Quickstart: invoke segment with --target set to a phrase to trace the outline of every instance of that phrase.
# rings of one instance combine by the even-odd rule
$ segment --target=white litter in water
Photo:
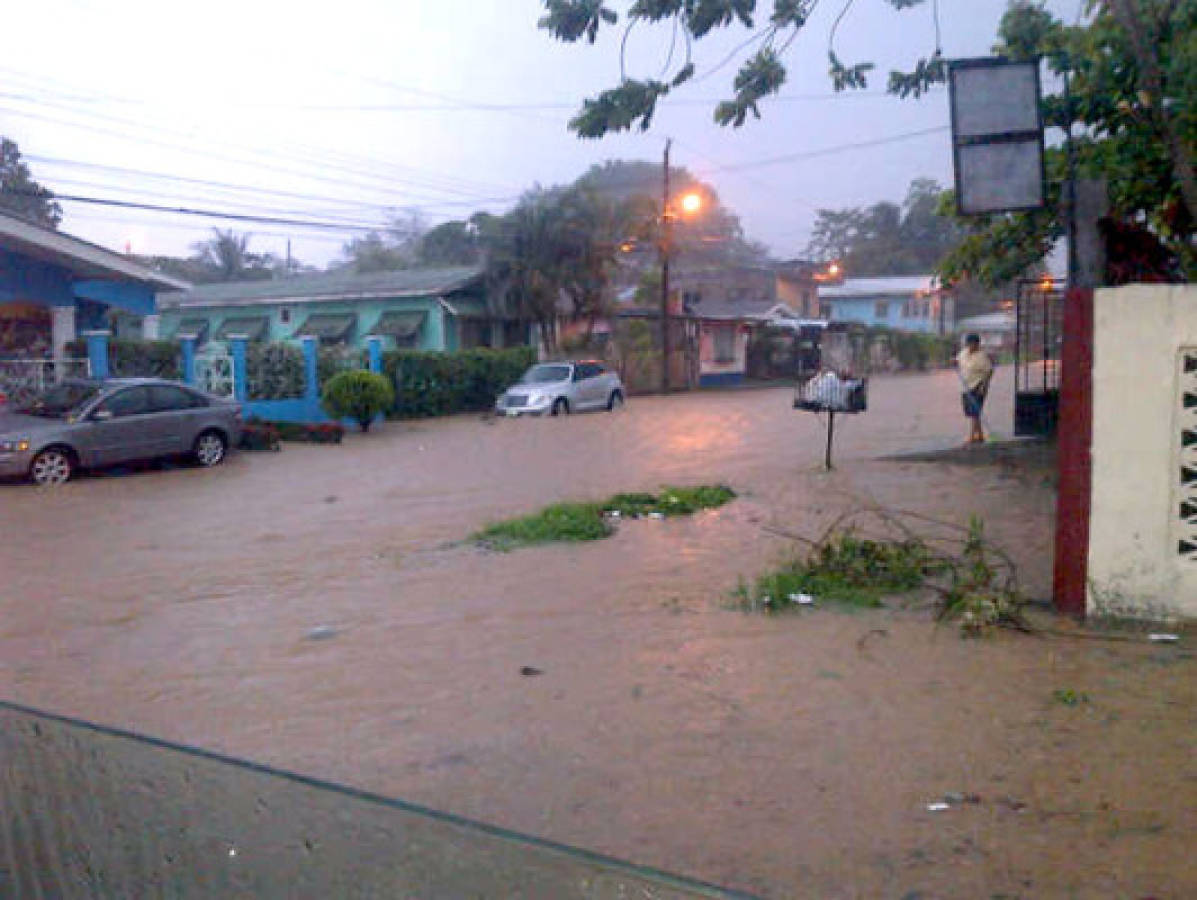
[[[793,593],[789,595],[789,600],[794,603],[800,605],[812,605],[815,601],[813,596],[805,593]]]
[[[665,518],[664,514],[660,512],[649,512],[649,519],[660,520]]]
[[[951,809],[951,804],[944,802],[933,802],[926,805],[927,811],[934,812],[945,811]]]
[[[1153,633],[1149,635],[1150,642],[1165,643],[1179,642],[1179,635],[1168,633]]]

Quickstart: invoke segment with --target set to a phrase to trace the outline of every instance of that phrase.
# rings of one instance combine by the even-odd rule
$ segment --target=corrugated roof
[[[375,298],[439,296],[461,290],[483,277],[480,267],[455,267],[440,269],[417,269],[359,274],[346,271],[329,272],[279,279],[202,285],[185,292],[171,292],[159,296],[160,305],[183,308],[292,302],[298,303],[328,300],[350,300],[364,298]]]
[[[797,313],[786,304],[776,300],[736,301],[710,301],[704,300],[690,306],[692,313],[698,318],[711,319],[743,320],[747,319],[760,320],[771,318],[774,310],[779,309],[797,319]]]
[[[926,293],[939,289],[938,277],[931,275],[923,276],[909,276],[866,278],[846,278],[842,284],[826,286],[820,285],[818,291],[819,298],[831,300],[840,299],[892,296],[910,296],[918,292]]]
[[[158,289],[184,289],[190,287],[188,282],[161,274],[120,254],[81,239],[34,224],[22,218],[0,212],[0,245],[31,257],[56,264],[69,270],[78,277],[106,280],[118,279],[137,282]]]

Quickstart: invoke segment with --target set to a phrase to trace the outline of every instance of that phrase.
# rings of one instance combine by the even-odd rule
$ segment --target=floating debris
[[[530,666],[522,666],[520,670],[520,674],[525,677],[535,677],[543,674],[543,670]]]
[[[1150,642],[1161,643],[1174,643],[1180,640],[1179,635],[1170,633],[1151,633],[1148,637]]]
[[[317,641],[330,639],[337,636],[339,633],[337,629],[331,626],[326,625],[322,625],[314,628],[309,631],[306,636],[307,640]]]

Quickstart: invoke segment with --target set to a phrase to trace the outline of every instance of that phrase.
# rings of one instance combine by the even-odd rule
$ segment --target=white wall
[[[1155,617],[1174,615],[1197,616],[1197,552],[1182,556],[1178,542],[1187,537],[1197,538],[1197,515],[1185,522],[1179,517],[1182,498],[1189,495],[1197,502],[1197,481],[1186,487],[1181,482],[1181,465],[1187,461],[1197,471],[1197,444],[1182,450],[1180,433],[1187,427],[1197,432],[1197,406],[1185,412],[1181,398],[1185,384],[1197,395],[1197,371],[1185,377],[1180,360],[1182,348],[1190,348],[1197,358],[1197,287],[1138,285],[1098,291],[1095,297],[1091,527],[1090,531],[1088,613],[1110,612]]]

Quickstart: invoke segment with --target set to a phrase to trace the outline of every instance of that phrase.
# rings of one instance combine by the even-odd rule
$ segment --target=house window
[[[735,362],[735,346],[736,326],[719,326],[714,329],[713,339],[714,351],[714,362],[723,364]]]
[[[832,317],[832,313],[831,304],[827,303],[822,303],[819,307],[819,317],[825,320],[830,320]]]
[[[291,312],[290,308],[284,307],[279,309],[279,322],[284,325],[291,323]]]
[[[876,301],[874,308],[874,317],[879,320],[887,320],[889,317],[889,305],[888,301]]]

